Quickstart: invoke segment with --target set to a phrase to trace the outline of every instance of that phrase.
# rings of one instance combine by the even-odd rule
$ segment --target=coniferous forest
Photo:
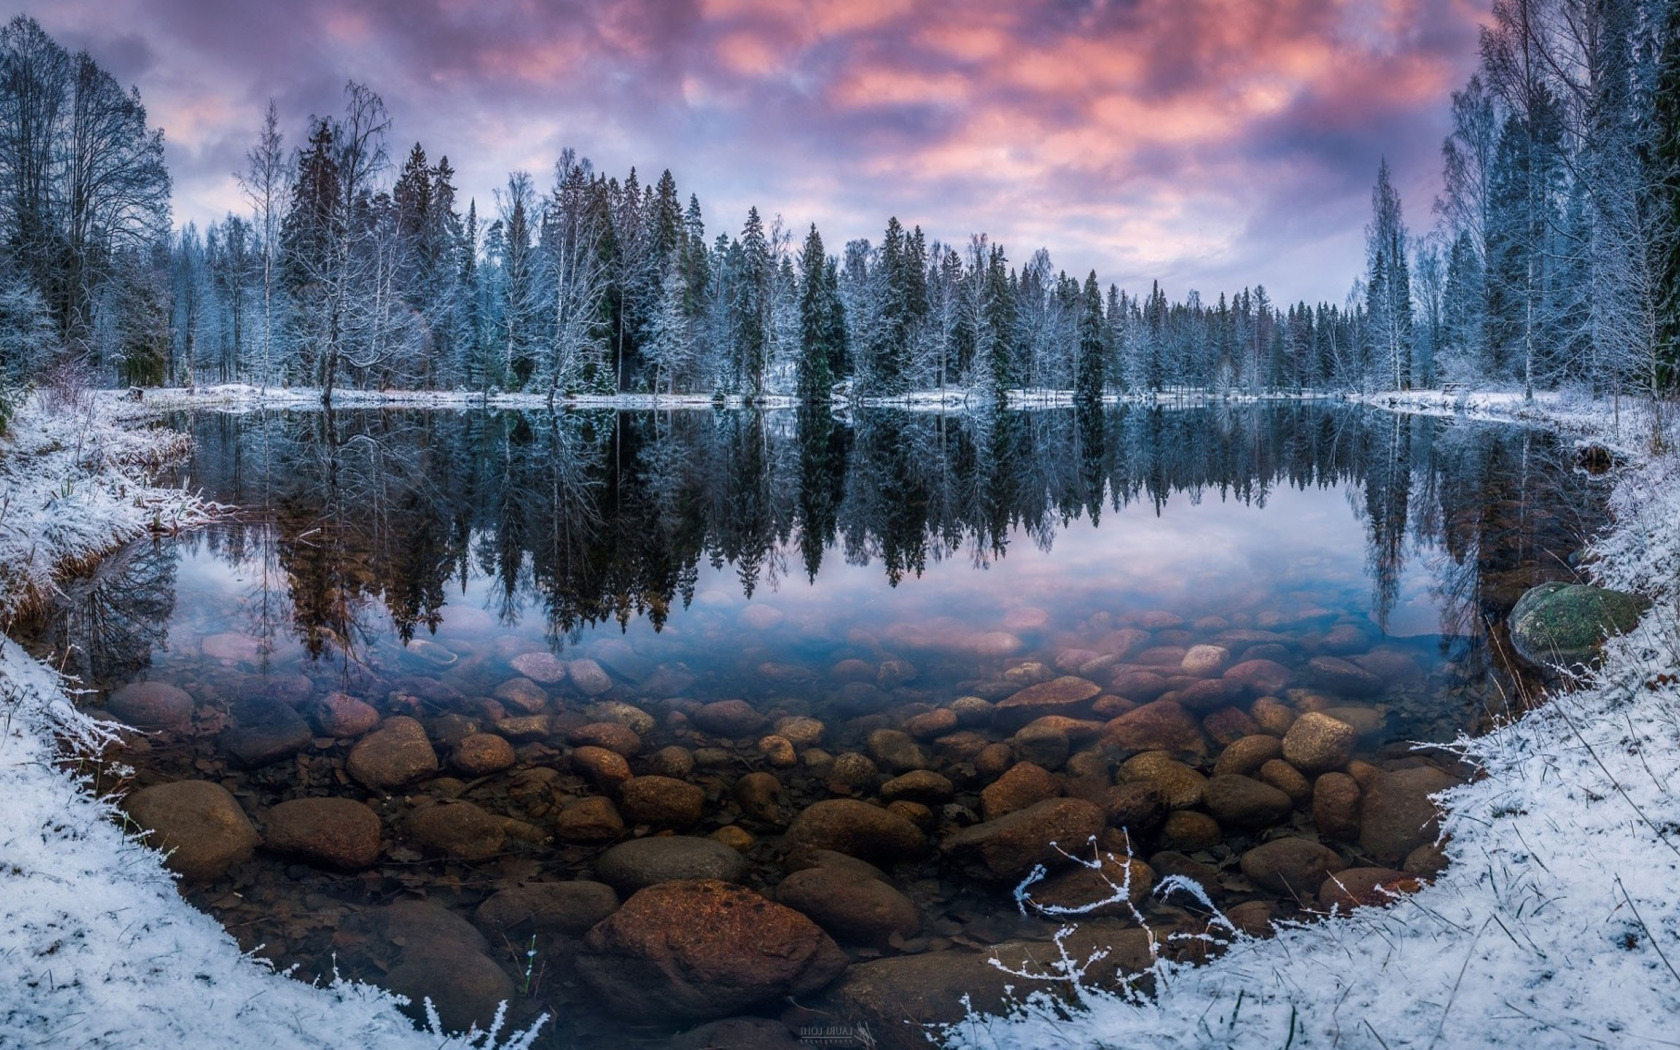
[[[273,105],[254,128],[239,184],[249,208],[204,228],[173,226],[162,138],[141,101],[84,52],[70,53],[24,15],[0,29],[0,373],[13,389],[54,367],[106,384],[190,386],[232,382],[321,388],[514,391],[558,397],[623,393],[890,397],[935,388],[994,398],[1011,389],[1070,389],[1078,398],[1179,388],[1248,393],[1481,385],[1534,390],[1564,386],[1656,397],[1674,389],[1680,337],[1680,5],[1660,0],[1498,0],[1481,35],[1479,69],[1451,98],[1451,132],[1441,146],[1443,192],[1432,202],[1403,202],[1378,157],[1364,265],[1343,302],[1274,302],[1263,286],[1170,295],[1156,283],[1133,290],[1059,270],[1047,248],[1024,252],[978,233],[949,244],[889,217],[877,239],[834,240],[767,207],[739,216],[710,216],[670,171],[607,173],[568,148],[547,172],[511,172],[489,200],[461,199],[445,143],[407,143],[373,85],[348,82],[340,111],[283,128]]]

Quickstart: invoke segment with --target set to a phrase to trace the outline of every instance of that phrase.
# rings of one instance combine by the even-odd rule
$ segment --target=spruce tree
[[[1075,400],[1088,403],[1100,400],[1105,383],[1104,304],[1095,271],[1091,270],[1087,278],[1080,299],[1081,304],[1075,390]]]
[[[808,403],[825,403],[830,400],[833,378],[829,367],[830,349],[827,344],[828,329],[828,296],[826,284],[827,262],[822,241],[816,226],[812,224],[804,245],[800,261],[801,278],[800,299],[800,354],[798,359],[797,386],[799,398]]]

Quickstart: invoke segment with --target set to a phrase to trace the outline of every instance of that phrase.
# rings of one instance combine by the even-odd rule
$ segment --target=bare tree
[[[276,104],[270,98],[256,145],[247,154],[247,171],[242,175],[235,175],[252,210],[260,239],[263,301],[263,354],[259,386],[265,390],[273,375],[273,311],[281,203],[290,191],[289,173],[286,161],[283,136],[279,129]]]

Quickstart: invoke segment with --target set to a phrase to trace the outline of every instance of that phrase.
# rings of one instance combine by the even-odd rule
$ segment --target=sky
[[[340,112],[346,80],[358,80],[382,95],[393,117],[390,150],[398,163],[415,140],[452,162],[462,198],[477,197],[482,213],[510,170],[527,170],[545,187],[561,148],[571,146],[605,172],[651,180],[670,168],[683,195],[699,194],[709,233],[738,232],[750,205],[802,232],[815,221],[832,253],[851,237],[879,238],[889,215],[951,244],[984,230],[1019,264],[1045,246],[1058,267],[1142,292],[1157,278],[1171,298],[1264,284],[1274,300],[1342,301],[1364,262],[1363,234],[1379,159],[1388,158],[1414,233],[1430,228],[1449,95],[1471,72],[1487,0],[719,0],[56,0],[26,12],[67,47],[84,48],[124,83],[138,86],[153,123],[165,129],[178,224],[246,212],[235,181],[272,97],[291,147],[304,138],[309,115]]]

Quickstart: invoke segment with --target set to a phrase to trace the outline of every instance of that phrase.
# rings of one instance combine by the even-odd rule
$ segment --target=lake
[[[361,410],[183,414],[168,421],[198,441],[182,480],[235,511],[213,530],[130,546],[72,585],[34,642],[94,688],[89,705],[155,731],[132,736],[98,783],[122,792],[193,779],[226,787],[263,836],[184,888],[247,946],[308,978],[339,972],[438,1000],[446,1021],[485,1020],[483,1003],[512,993],[515,1017],[558,1013],[544,1045],[658,1045],[719,1003],[794,1026],[869,1014],[869,981],[910,972],[960,975],[991,945],[1047,944],[1060,912],[1018,907],[1013,890],[1035,863],[1062,860],[1032,836],[1061,826],[1067,850],[1098,846],[1123,858],[1099,873],[1067,864],[1031,891],[1042,905],[1101,898],[1114,870],[1147,884],[1177,874],[1203,889],[1105,905],[1090,929],[1205,932],[1211,903],[1249,930],[1322,908],[1323,865],[1425,878],[1441,862],[1405,806],[1466,773],[1446,750],[1413,747],[1479,731],[1519,708],[1539,680],[1505,653],[1504,615],[1528,586],[1573,577],[1580,549],[1604,520],[1607,483],[1576,467],[1573,449],[1543,431],[1312,402],[969,413],[757,411],[575,412]],[[784,901],[835,935],[798,975],[749,973],[761,997],[737,1002],[690,972],[693,993],[661,986],[677,963],[623,960],[666,934],[628,907],[579,940],[632,892],[671,871],[720,876]],[[1296,853],[1277,872],[1253,861],[1256,848],[1281,839]],[[803,920],[775,912],[762,927],[798,941]],[[311,798],[353,801],[349,810],[295,805]],[[810,1015],[781,1016],[792,992]],[[1168,953],[1206,950],[1162,937]]]

